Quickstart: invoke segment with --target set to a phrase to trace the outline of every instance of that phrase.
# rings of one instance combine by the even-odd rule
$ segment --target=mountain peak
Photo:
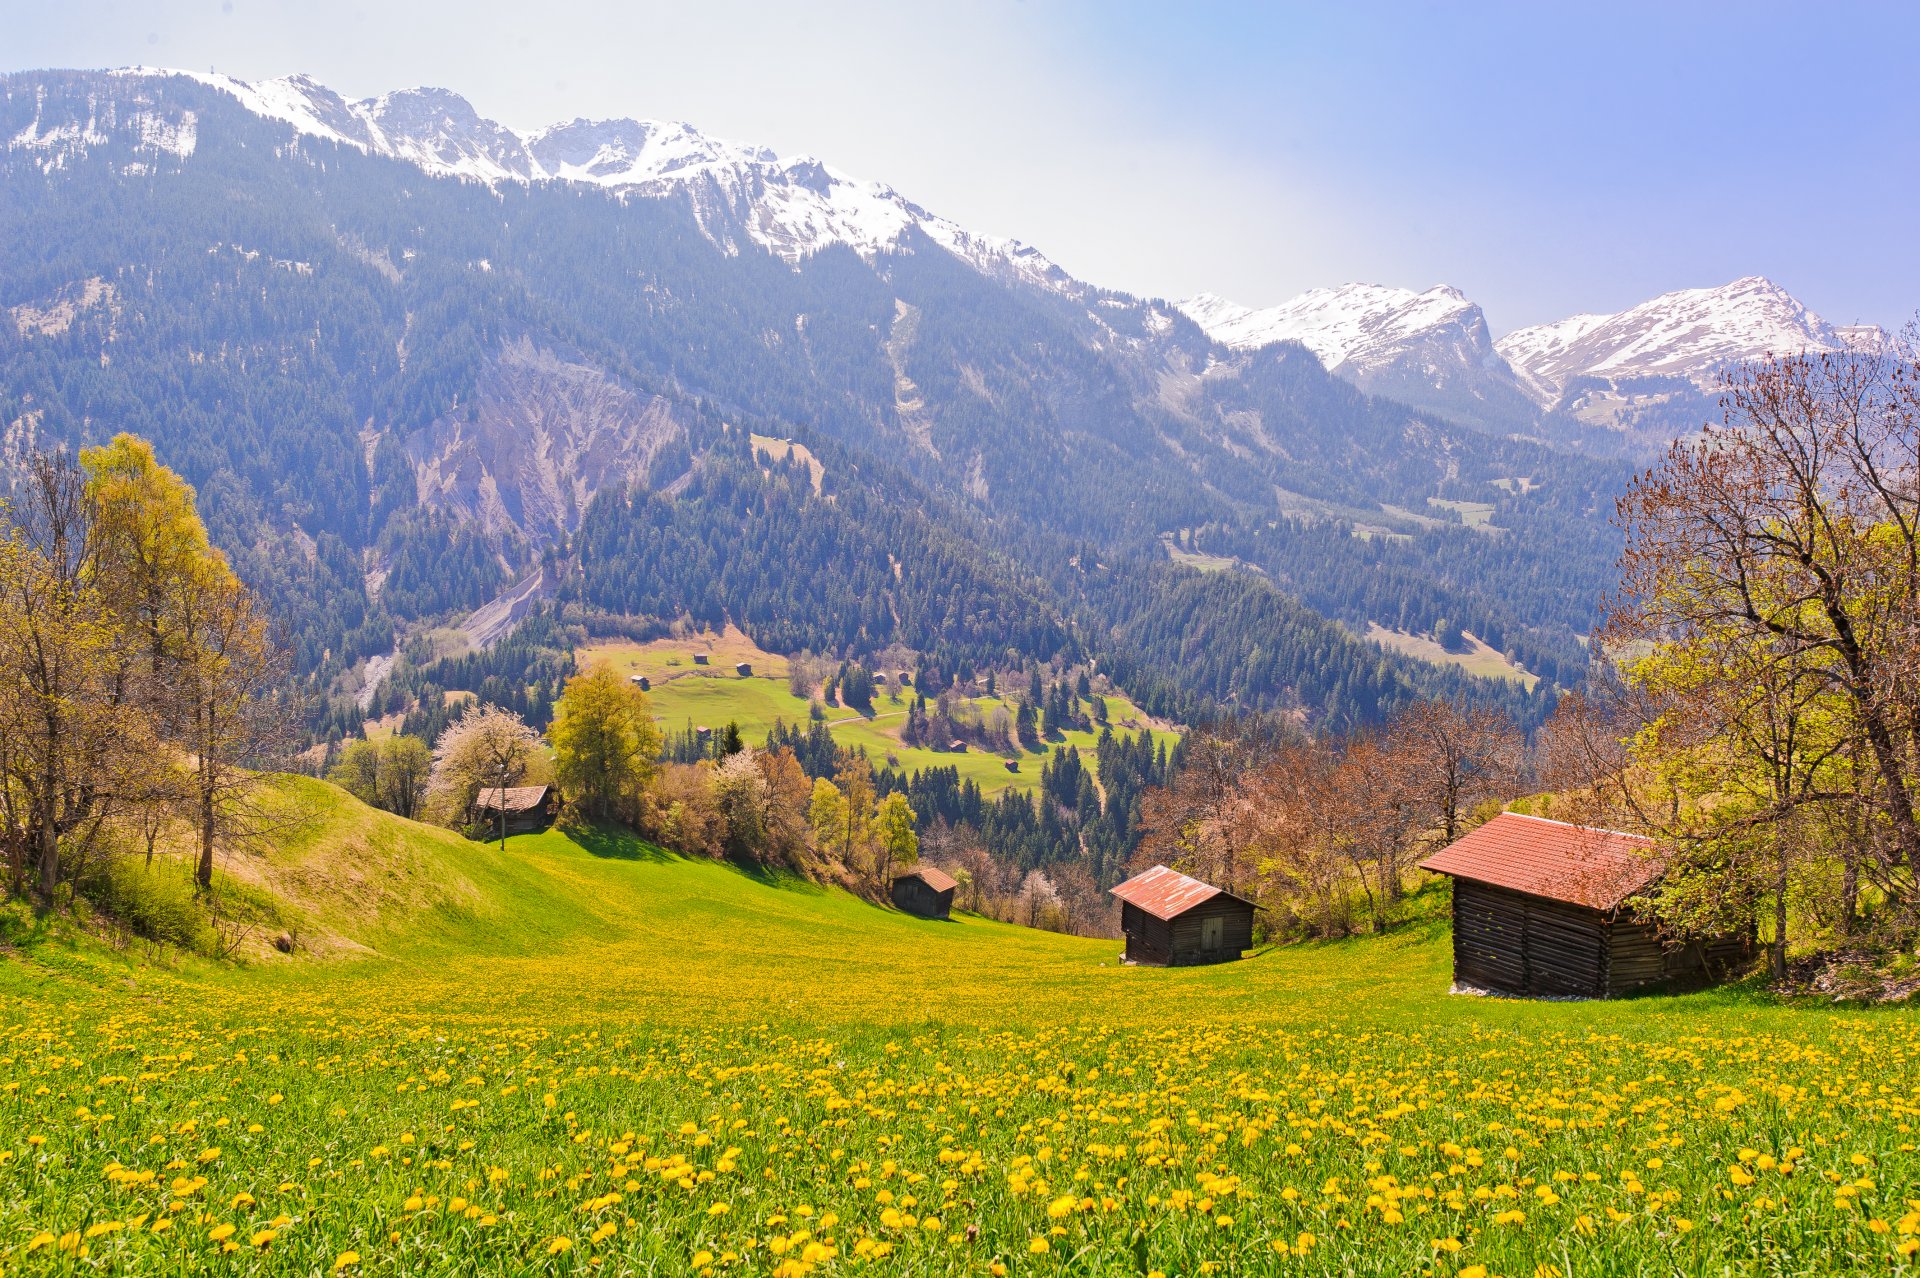
[[[1614,380],[1680,376],[1705,390],[1725,366],[1774,354],[1840,350],[1871,344],[1872,335],[1836,329],[1769,277],[1750,274],[1722,285],[1676,290],[1612,315],[1585,315],[1517,330],[1495,344],[1526,388],[1543,406],[1553,404],[1576,378],[1591,377]]]
[[[1453,286],[1437,285],[1423,291],[1358,282],[1312,290],[1277,306],[1259,309],[1242,306],[1209,292],[1175,304],[1218,341],[1237,349],[1252,349],[1282,341],[1299,341],[1313,351],[1331,371],[1353,362],[1366,366],[1390,361],[1403,345],[1450,324],[1461,329],[1466,340],[1489,346],[1482,312]]]
[[[304,73],[253,83],[218,74],[135,67],[115,74],[155,78],[182,77],[228,94],[257,116],[291,126],[296,134],[406,161],[428,173],[489,183],[555,181],[586,184],[651,198],[690,194],[703,228],[717,242],[734,248],[744,239],[794,262],[837,243],[868,257],[906,250],[907,233],[913,228],[985,273],[1050,288],[1072,287],[1075,282],[1043,255],[1016,240],[974,234],[915,205],[886,185],[856,180],[811,155],[784,157],[767,148],[719,140],[682,121],[576,119],[522,134],[484,117],[459,93],[429,85],[350,102]]]

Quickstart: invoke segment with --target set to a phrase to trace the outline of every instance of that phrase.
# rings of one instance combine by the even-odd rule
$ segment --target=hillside
[[[624,838],[524,837],[500,853],[355,809],[335,792],[314,786],[328,822],[458,871],[472,895],[383,913],[367,954],[158,970],[80,952],[0,962],[0,1256],[21,1269],[78,1262],[199,1273],[665,1270],[831,1272],[883,1261],[891,1273],[1191,1271],[1206,1263],[1306,1273],[1409,1273],[1444,1255],[1446,1272],[1564,1272],[1884,1273],[1912,1235],[1915,1016],[1773,1007],[1737,991],[1583,1005],[1447,998],[1447,935],[1434,923],[1383,938],[1261,952],[1236,965],[1174,971],[1118,966],[1113,945],[978,921],[922,922],[827,891],[671,857]],[[327,873],[318,847],[272,853],[270,866]]]
[[[650,681],[648,696],[655,719],[665,731],[705,727],[717,731],[731,723],[738,726],[746,743],[758,745],[778,725],[805,730],[812,720],[810,699],[794,695],[788,686],[788,659],[761,649],[735,628],[724,633],[633,643],[597,643],[574,653],[579,668],[604,660],[623,676],[644,676]],[[1094,750],[1100,736],[1098,728],[1059,732],[1038,751],[1011,746],[998,752],[971,746],[965,751],[909,745],[901,738],[914,697],[913,687],[900,684],[897,672],[876,696],[870,715],[843,705],[821,708],[836,745],[865,751],[876,767],[889,767],[908,774],[927,768],[952,768],[990,797],[1006,790],[1033,791],[1040,785],[1041,760],[1050,752],[1077,748],[1098,780]],[[1107,697],[1108,726],[1116,733],[1132,736],[1146,730],[1157,746],[1177,743],[1180,733],[1144,713],[1122,696]],[[1018,705],[1012,697],[976,695],[957,700],[983,719],[997,711],[1011,723]],[[735,670],[743,662],[753,673],[743,678]],[[708,665],[695,664],[695,653],[708,657]],[[1020,764],[1017,771],[1007,770],[1007,760]]]

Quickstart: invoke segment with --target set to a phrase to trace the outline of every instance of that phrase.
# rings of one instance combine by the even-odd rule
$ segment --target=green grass
[[[1783,1006],[1746,987],[1593,1005],[1450,998],[1446,926],[1433,921],[1382,937],[1263,951],[1236,965],[1173,971],[1121,967],[1116,943],[1043,934],[963,916],[949,923],[912,919],[831,890],[674,857],[614,832],[513,838],[504,851],[369,812],[326,785],[288,787],[312,814],[306,836],[251,866],[250,880],[339,937],[330,955],[149,968],[79,938],[58,942],[8,924],[22,955],[0,963],[0,1265],[23,1272],[320,1273],[733,1273],[1293,1274],[1579,1275],[1896,1273],[1920,1220],[1913,1126],[1920,1113],[1920,1022],[1913,1012]],[[390,856],[405,872],[374,882]]]

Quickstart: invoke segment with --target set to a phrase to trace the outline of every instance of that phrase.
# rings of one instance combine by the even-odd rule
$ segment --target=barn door
[[[1202,918],[1200,946],[1203,950],[1212,951],[1220,949],[1223,945],[1224,933],[1224,920],[1221,916]]]

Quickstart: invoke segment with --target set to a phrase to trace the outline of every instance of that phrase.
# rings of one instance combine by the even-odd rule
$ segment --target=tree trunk
[[[203,892],[211,889],[212,879],[216,817],[213,794],[210,790],[204,790],[200,798],[199,827],[200,850],[195,875],[196,884]]]
[[[1844,860],[1841,890],[1841,911],[1839,921],[1839,932],[1844,937],[1850,937],[1854,935],[1858,925],[1859,884],[1859,868],[1854,856],[1849,853]]]
[[[1788,925],[1787,884],[1787,875],[1784,852],[1780,852],[1775,887],[1774,934],[1770,950],[1770,965],[1773,978],[1776,982],[1785,981],[1787,973],[1787,929]]]
[[[49,812],[43,818],[36,833],[37,838],[38,890],[43,901],[50,904],[53,900],[59,877],[59,844],[57,830]]]

